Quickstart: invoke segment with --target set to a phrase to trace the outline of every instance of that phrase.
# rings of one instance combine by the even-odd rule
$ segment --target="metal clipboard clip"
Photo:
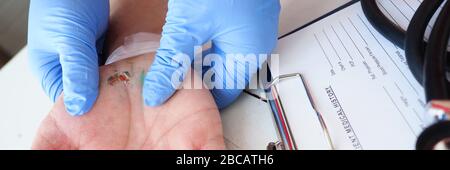
[[[317,110],[302,75],[298,73],[282,75],[275,78],[270,82],[265,85],[265,91],[267,98],[268,104],[273,115],[274,124],[278,134],[279,141],[269,143],[266,149],[273,150],[287,150],[320,149],[334,149],[334,147],[326,124],[321,114]]]

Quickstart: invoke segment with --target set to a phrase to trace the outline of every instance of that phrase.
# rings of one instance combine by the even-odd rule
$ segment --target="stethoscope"
[[[410,22],[409,26],[406,31],[388,18],[380,9],[376,0],[354,0],[360,1],[365,15],[372,25],[384,36],[398,47],[405,50],[408,65],[415,78],[425,89],[426,100],[428,104],[426,111],[426,119],[424,123],[428,126],[421,134],[418,138],[416,144],[416,149],[421,150],[444,149],[450,149],[450,61],[445,58],[450,56],[447,50],[449,44],[450,32],[450,0],[423,0]],[[293,135],[289,128],[289,124],[285,115],[282,103],[277,96],[276,84],[280,81],[286,79],[299,79],[301,84],[303,80],[301,74],[294,74],[292,75],[285,75],[272,79],[273,81],[266,84],[266,92],[272,99],[268,100],[280,137],[280,141],[269,144],[268,149],[293,150],[297,149]],[[316,113],[323,131],[323,140],[328,142],[332,150],[333,146],[326,126],[319,112]],[[425,33],[428,27],[432,30],[429,39],[425,41]],[[429,22],[436,15],[437,19],[434,24]],[[306,93],[310,90],[305,89]]]
[[[421,4],[412,18],[407,30],[404,30],[383,14],[378,5],[376,0],[360,0],[364,13],[372,25],[382,34],[397,46],[405,50],[408,65],[416,80],[424,87],[426,99],[428,103],[427,113],[431,114],[432,120],[429,121],[430,126],[423,131],[417,140],[416,149],[420,150],[443,149],[450,149],[450,60],[446,59],[450,56],[448,50],[450,35],[450,0],[423,0]],[[437,19],[432,28],[431,34],[427,41],[425,41],[425,34],[427,27],[429,27],[431,19],[437,14]]]

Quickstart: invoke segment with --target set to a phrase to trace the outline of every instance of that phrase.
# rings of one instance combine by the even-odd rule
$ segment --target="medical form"
[[[415,79],[409,69],[406,60],[404,51],[389,41],[375,30],[365,17],[359,2],[355,2],[342,9],[291,34],[280,39],[275,53],[279,54],[279,68],[270,68],[278,72],[272,72],[273,76],[294,73],[301,73],[318,110],[322,115],[327,125],[335,149],[354,149],[358,150],[387,149],[414,149],[416,140],[425,127],[424,120],[426,103],[422,86]],[[385,14],[402,27],[406,28],[416,8],[420,5],[420,1],[407,0],[383,0],[378,3]],[[287,98],[282,102],[295,102]],[[296,130],[292,129],[295,136]]]

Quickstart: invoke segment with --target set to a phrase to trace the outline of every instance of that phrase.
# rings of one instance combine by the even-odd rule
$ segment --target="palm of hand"
[[[142,100],[139,80],[132,80],[128,85],[118,84],[114,86],[107,85],[106,80],[102,75],[110,75],[115,71],[125,68],[115,63],[116,67],[102,68],[101,77],[100,93],[96,103],[92,111],[81,117],[72,117],[65,111],[62,97],[59,98],[51,112],[43,121],[37,135],[33,145],[33,149],[224,149],[222,129],[219,113],[208,90],[180,90],[165,104],[159,107],[153,108],[144,106]],[[146,64],[142,64],[144,69]]]

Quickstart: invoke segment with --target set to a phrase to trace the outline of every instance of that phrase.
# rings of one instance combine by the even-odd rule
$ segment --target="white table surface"
[[[40,122],[50,109],[52,104],[42,91],[39,82],[34,78],[29,69],[27,59],[27,52],[25,47],[20,53],[0,71],[0,149],[29,149],[37,129]],[[247,94],[243,94],[236,103],[221,113],[223,124],[226,143],[229,149],[265,149],[268,142],[276,140],[276,133],[272,123],[271,113],[268,107],[265,103]],[[282,6],[282,11],[280,21],[280,35],[285,34],[344,4],[350,0],[281,0]]]

